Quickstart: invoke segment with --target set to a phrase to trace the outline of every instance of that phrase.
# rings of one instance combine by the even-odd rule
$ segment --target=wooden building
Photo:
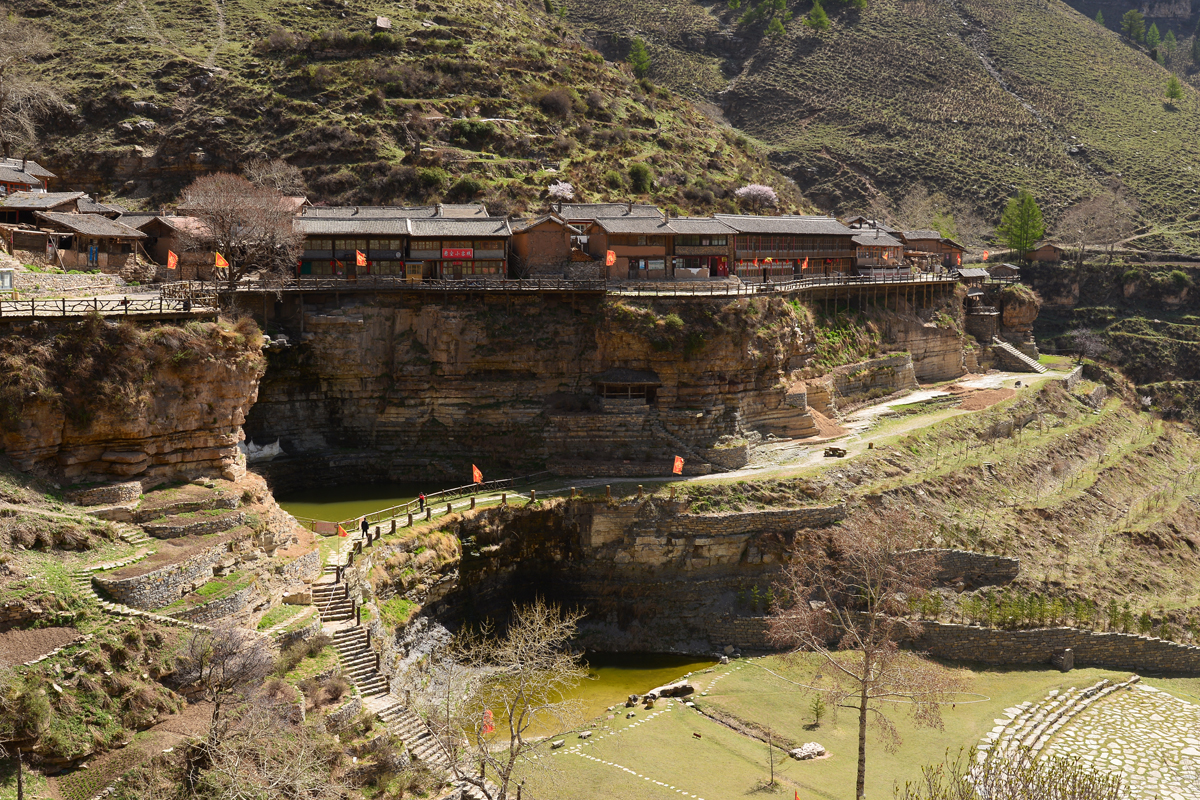
[[[507,259],[512,230],[506,218],[458,218],[443,217],[439,218],[420,218],[407,220],[410,235],[408,259],[414,269],[408,275],[415,278],[415,265],[420,262],[422,276],[428,278],[501,280],[507,278]]]
[[[905,255],[914,258],[928,258],[934,261],[939,261],[944,268],[955,268],[961,266],[963,255],[967,249],[951,239],[942,236],[940,232],[935,230],[915,230],[903,232],[902,237],[905,244]]]
[[[49,181],[58,176],[31,160],[14,158],[0,158],[0,198],[19,192],[47,192],[49,188]]]
[[[46,231],[49,241],[47,256],[48,262],[65,269],[96,270],[109,274],[116,274],[131,260],[135,259],[139,241],[146,238],[146,234],[121,223],[96,214],[37,212],[39,227]]]
[[[561,275],[573,262],[576,249],[573,241],[583,232],[555,214],[551,214],[514,224],[512,228],[512,255],[510,269],[515,277],[523,277],[527,275]]]
[[[856,247],[856,266],[861,270],[896,269],[904,265],[904,246],[902,242],[880,228],[864,229],[852,238]]]
[[[34,227],[39,224],[37,213],[42,212],[70,213],[78,211],[78,202],[88,196],[82,192],[62,192],[54,193],[25,191],[9,195],[0,201],[0,223],[12,225],[25,225]]]
[[[627,216],[614,219],[598,219],[585,228],[588,250],[594,258],[605,261],[607,252],[612,251],[616,257],[613,265],[607,265],[606,276],[611,279],[650,280],[664,280],[669,277],[668,260],[675,233],[663,217]]]
[[[1026,253],[1026,260],[1032,262],[1041,262],[1056,263],[1061,261],[1064,255],[1065,249],[1059,245],[1051,242],[1040,242],[1034,249]]]
[[[1020,269],[1015,265],[1008,263],[1002,263],[988,268],[988,273],[993,279],[1012,280],[1018,280],[1020,277]]]
[[[299,276],[336,276],[355,278],[359,275],[406,275],[406,254],[409,238],[409,220],[403,217],[346,219],[336,218],[315,218],[303,215],[294,220],[295,229],[304,235],[303,249],[299,260],[298,271]],[[367,258],[367,266],[357,266],[357,252],[362,252]]]
[[[733,228],[714,218],[681,217],[668,219],[668,226],[674,233],[671,251],[671,276],[677,280],[703,280],[729,276],[729,252],[735,233]]]
[[[89,214],[98,214],[109,219],[117,219],[125,213],[125,209],[119,206],[112,204],[103,204],[94,200],[89,196],[86,195],[78,200],[76,208],[78,213]]]
[[[145,253],[161,266],[166,267],[169,262],[169,255],[172,251],[177,256],[178,264],[175,272],[165,272],[169,280],[212,280],[215,267],[214,249],[210,246],[204,247],[200,243],[211,239],[211,234],[201,220],[190,216],[125,214],[118,218],[119,222],[142,232],[148,237],[141,242]]]
[[[655,405],[657,393],[662,384],[658,375],[652,371],[615,367],[607,370],[594,378],[593,383],[596,395],[607,400],[634,402],[640,404]]]
[[[582,229],[599,219],[616,219],[628,217],[651,218],[664,219],[664,213],[655,206],[647,204],[623,203],[556,203],[551,205],[551,212],[571,224]]]
[[[822,216],[758,216],[717,214],[714,218],[736,230],[730,254],[731,271],[746,282],[761,282],[765,280],[789,280],[799,275],[851,274],[854,269],[856,254],[855,233],[835,219]]]

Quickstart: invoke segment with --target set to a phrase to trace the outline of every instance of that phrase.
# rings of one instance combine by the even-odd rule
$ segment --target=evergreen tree
[[[1200,64],[1200,36],[1198,36],[1193,39],[1192,52],[1192,59],[1196,64]]]
[[[1105,26],[1105,21],[1101,10],[1098,10],[1095,19],[1096,23],[1101,26]]]
[[[830,26],[830,22],[828,16],[819,0],[814,0],[814,4],[812,9],[804,21],[806,25],[815,30],[827,30]]]
[[[1169,78],[1165,91],[1165,95],[1169,104],[1173,107],[1175,102],[1183,98],[1183,90],[1181,82],[1176,75],[1172,74]]]
[[[1145,42],[1148,48],[1152,50],[1157,49],[1161,41],[1161,36],[1156,24],[1151,24],[1151,25],[1145,36]]]
[[[1010,199],[1002,215],[1001,222],[996,232],[1009,248],[1021,259],[1025,259],[1028,253],[1044,235],[1045,229],[1042,213],[1033,195],[1022,189],[1015,198]]]
[[[633,41],[628,58],[630,64],[636,77],[641,78],[648,76],[651,63],[651,59],[648,50],[644,41],[639,37]]]
[[[1179,44],[1173,31],[1168,30],[1162,41],[1162,44],[1168,55],[1172,54]]]
[[[1136,43],[1143,43],[1145,38],[1145,20],[1142,14],[1135,9],[1132,9],[1123,15],[1121,23],[1121,28],[1124,34],[1132,41]]]
[[[776,37],[784,35],[786,31],[781,21],[778,17],[773,17],[770,22],[766,30],[766,34],[769,36]]]

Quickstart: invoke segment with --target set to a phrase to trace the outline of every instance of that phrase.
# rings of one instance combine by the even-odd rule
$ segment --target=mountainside
[[[773,184],[793,209],[799,195],[766,165],[745,138],[705,117],[689,103],[632,75],[581,45],[564,20],[547,12],[551,4],[473,0],[423,0],[414,5],[356,0],[314,0],[311,5],[253,0],[130,0],[107,4],[15,0],[12,7],[53,34],[55,52],[40,68],[74,106],[71,116],[46,125],[41,157],[63,178],[58,185],[119,192],[136,206],[166,201],[200,171],[239,169],[254,157],[282,157],[301,168],[313,201],[377,203],[483,199],[498,214],[544,204],[545,188],[557,178],[574,183],[578,200],[641,197],[698,211],[732,207],[731,190],[753,180]],[[650,168],[650,187],[640,189],[629,168],[641,162]],[[391,29],[377,28],[377,17],[386,17]]]
[[[1074,202],[1114,185],[1140,201],[1145,248],[1197,251],[1196,170],[1200,163],[1200,97],[1186,81],[1183,99],[1170,106],[1163,99],[1169,73],[1146,55],[1060,0],[872,0],[862,12],[836,0],[826,3],[832,26],[821,32],[802,23],[813,4],[806,0],[786,6],[794,15],[777,37],[767,34],[768,19],[785,13],[767,1],[711,5],[679,0],[601,0],[571,13],[599,45],[635,30],[650,42],[653,78],[691,95],[719,100],[732,124],[770,145],[774,162],[817,204],[839,212],[862,209],[879,196],[894,202],[916,184],[924,184],[994,221],[1007,198],[1021,187],[1033,192],[1052,221]],[[755,21],[739,23],[748,11]]]

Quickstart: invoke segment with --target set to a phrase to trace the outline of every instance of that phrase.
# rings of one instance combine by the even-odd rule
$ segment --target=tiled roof
[[[940,241],[942,237],[941,233],[936,230],[915,230],[911,231],[904,231],[902,234],[906,241],[921,240],[935,240]]]
[[[978,268],[960,268],[958,271],[960,276],[966,278],[986,278],[990,276],[986,269]]]
[[[663,213],[656,206],[643,204],[611,203],[579,204],[564,204],[553,204],[552,209],[561,216],[569,220],[594,220],[602,218],[632,217],[663,217]]]
[[[835,219],[822,216],[761,216],[716,214],[715,218],[728,225],[740,233],[845,236],[852,236],[853,232]]]
[[[668,219],[668,226],[676,233],[688,235],[702,235],[706,234],[717,235],[727,235],[735,233],[734,229],[717,219],[710,217],[681,217]]]
[[[305,207],[301,214],[301,218],[344,219],[394,219],[417,218],[488,218],[486,206],[479,204],[439,204],[433,205],[409,207],[403,206],[313,206]]]
[[[79,234],[101,237],[112,238],[116,237],[140,239],[146,237],[145,233],[118,222],[96,214],[80,214],[49,212],[38,212],[36,217],[69,229]]]
[[[0,183],[7,183],[41,187],[41,180],[27,173],[22,172],[18,169],[0,165]]]
[[[410,218],[404,217],[371,218],[367,217],[353,219],[335,218],[311,218],[302,215],[294,220],[294,229],[299,233],[306,235],[339,235],[343,236],[370,235],[385,235],[406,236],[410,234],[409,227]]]
[[[437,216],[449,218],[488,218],[488,212],[486,208],[483,204],[439,204],[437,208],[438,212]]]
[[[56,175],[32,160],[23,160],[19,158],[0,158],[0,166],[18,170],[36,178],[56,178]]]
[[[131,213],[124,213],[119,216],[118,221],[127,226],[138,229],[152,221],[159,218],[159,215],[152,213],[133,212]]]
[[[85,196],[78,201],[77,208],[79,213],[106,214],[110,213],[119,214],[124,213],[124,209],[119,206],[99,203],[89,197]]]
[[[409,219],[409,227],[412,237],[510,237],[512,232],[507,218],[435,218],[431,219]]]
[[[603,218],[595,220],[593,224],[611,234],[673,235],[675,233],[665,219],[657,217],[647,217],[628,216],[619,218]]]
[[[853,241],[860,246],[893,247],[902,247],[903,243],[883,231],[869,230],[854,236]]]
[[[19,192],[8,195],[0,205],[8,209],[35,210],[48,210],[69,203],[77,201],[86,196],[83,192],[62,192],[54,193],[32,192]]]
[[[593,382],[600,383],[634,385],[638,384],[651,385],[661,385],[661,381],[658,375],[652,371],[635,370],[630,368],[615,367],[607,370],[596,377]]]
[[[513,234],[521,233],[536,227],[548,221],[553,221],[563,227],[568,229],[573,233],[582,233],[578,228],[569,224],[563,219],[556,214],[547,214],[532,219],[519,221],[512,224],[512,230]]]

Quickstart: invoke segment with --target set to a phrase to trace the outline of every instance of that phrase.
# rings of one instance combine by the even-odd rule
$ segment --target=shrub
[[[451,138],[457,142],[472,144],[479,144],[493,137],[497,131],[496,125],[491,122],[479,120],[455,120],[450,127]]]
[[[464,175],[457,180],[450,189],[450,194],[456,198],[465,199],[474,198],[484,190],[485,186],[483,182],[474,176],[468,175]]]
[[[646,163],[636,162],[630,166],[628,172],[631,185],[634,191],[640,193],[645,193],[649,191],[653,180],[653,171]]]
[[[564,89],[556,88],[544,93],[539,100],[539,105],[548,114],[565,118],[571,115],[573,105],[572,98]]]
[[[1181,289],[1191,286],[1193,282],[1191,278],[1188,274],[1181,270],[1176,269],[1171,271],[1169,274],[1170,279],[1175,286]]]
[[[603,178],[605,185],[612,189],[621,189],[625,182],[624,177],[618,170],[609,170],[604,173]]]
[[[429,189],[441,189],[449,182],[450,176],[445,170],[438,167],[425,167],[417,169],[417,176],[420,183],[425,187]]]

